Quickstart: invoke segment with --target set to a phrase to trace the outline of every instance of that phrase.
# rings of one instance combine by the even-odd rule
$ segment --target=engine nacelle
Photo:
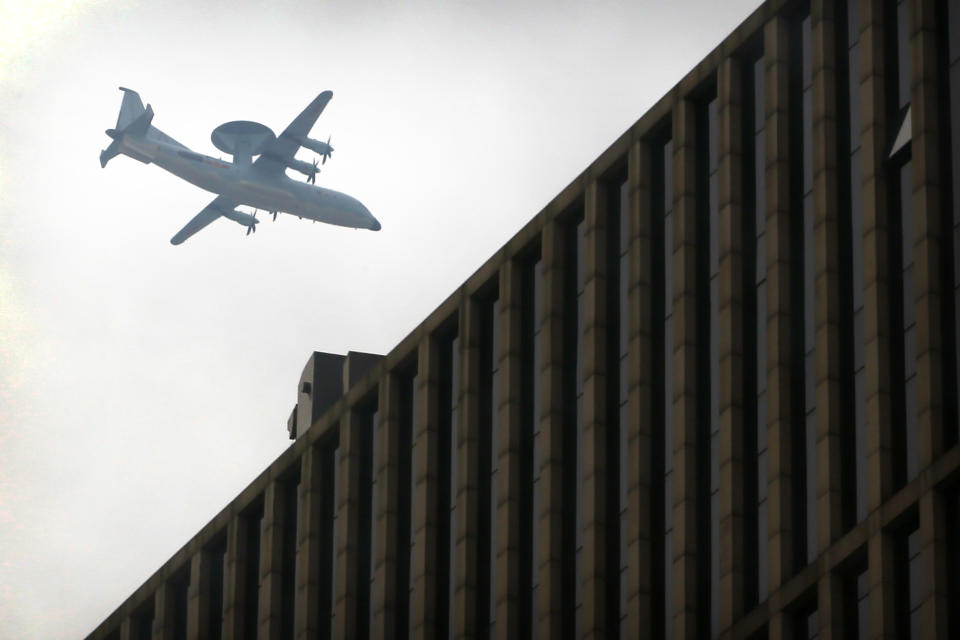
[[[236,210],[231,210],[227,212],[223,212],[224,217],[234,221],[243,226],[248,227],[254,226],[259,222],[254,215],[244,212]]]
[[[317,167],[310,163],[292,158],[286,162],[288,167],[305,175],[310,176],[315,175],[318,171]]]
[[[310,138],[304,137],[299,140],[302,147],[309,149],[322,156],[328,156],[332,153],[333,149],[328,143]]]

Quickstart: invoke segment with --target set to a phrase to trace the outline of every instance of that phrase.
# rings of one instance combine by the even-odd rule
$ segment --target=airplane
[[[123,96],[116,127],[105,132],[114,141],[99,155],[102,168],[116,155],[122,154],[146,164],[152,163],[197,186],[218,195],[171,238],[171,243],[177,246],[221,216],[246,227],[247,235],[256,230],[258,209],[272,213],[274,222],[279,212],[339,226],[377,231],[381,229],[379,221],[354,197],[314,185],[319,168],[316,159],[313,164],[293,158],[298,149],[304,147],[318,153],[325,163],[334,150],[329,144],[306,136],[333,95],[331,91],[322,91],[278,137],[263,124],[246,121],[232,121],[219,126],[212,132],[211,140],[218,149],[233,156],[232,163],[196,153],[151,125],[154,111],[149,103],[145,109],[138,92],[120,86]],[[307,182],[295,181],[285,174],[288,167],[307,176]],[[254,208],[254,214],[238,210],[239,204]]]

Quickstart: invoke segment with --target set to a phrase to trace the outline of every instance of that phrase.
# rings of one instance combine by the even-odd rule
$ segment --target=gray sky
[[[751,12],[757,1],[701,2],[488,3],[484,2],[119,2],[52,0],[29,3],[0,0],[0,638],[77,638],[88,633],[288,446],[285,428],[301,370],[311,350],[387,352]],[[211,200],[212,196],[155,167],[118,156],[104,171],[97,160],[120,108],[118,85],[132,87],[155,108],[154,125],[198,152],[217,155],[209,139],[213,127],[233,119],[258,120],[278,132],[321,90],[335,93],[312,133],[337,148],[316,182],[359,198],[384,225],[380,233],[342,229],[281,216],[248,238],[239,225],[219,220],[178,248],[168,238]]]

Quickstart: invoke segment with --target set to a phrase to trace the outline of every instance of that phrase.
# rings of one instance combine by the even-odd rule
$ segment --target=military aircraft
[[[153,109],[149,104],[144,108],[138,92],[120,86],[124,94],[116,127],[105,132],[113,141],[100,155],[101,166],[120,153],[147,164],[153,163],[194,185],[219,195],[170,239],[176,246],[221,216],[247,227],[247,235],[256,230],[258,209],[272,213],[274,222],[278,212],[345,227],[380,230],[381,225],[365,206],[351,196],[314,185],[319,168],[316,159],[312,164],[293,157],[301,146],[321,155],[324,164],[334,150],[328,143],[306,137],[332,96],[331,90],[320,93],[278,137],[263,124],[246,121],[228,122],[216,128],[211,135],[212,142],[219,150],[233,155],[233,161],[229,162],[193,152],[152,125]],[[307,182],[292,180],[285,174],[288,167],[307,176]],[[236,209],[240,205],[254,207],[253,214]]]

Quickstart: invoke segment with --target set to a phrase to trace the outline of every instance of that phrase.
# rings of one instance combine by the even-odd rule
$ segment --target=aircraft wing
[[[216,198],[187,223],[171,240],[171,244],[178,245],[205,227],[213,221],[222,215],[222,211],[232,211],[237,204],[226,197],[221,195]]]
[[[258,171],[273,175],[283,173],[286,168],[286,163],[293,158],[300,146],[300,140],[308,135],[313,126],[332,96],[332,92],[328,90],[321,93],[301,112],[277,138],[267,145],[253,165]]]

